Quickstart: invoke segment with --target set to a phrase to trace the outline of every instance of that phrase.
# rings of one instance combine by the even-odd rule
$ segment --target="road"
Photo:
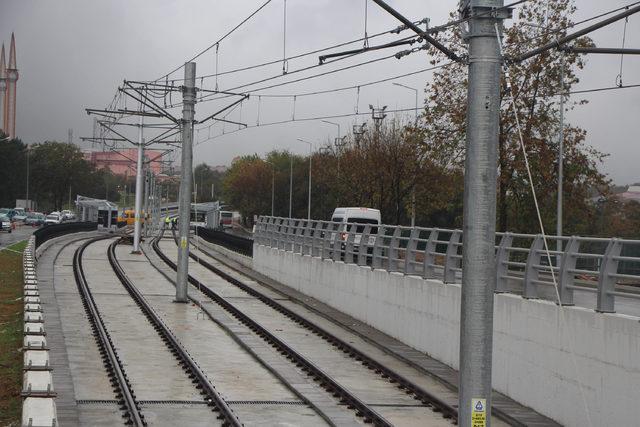
[[[29,238],[30,235],[37,229],[30,226],[18,225],[15,230],[10,233],[4,232],[0,233],[0,250],[1,250],[15,243]]]

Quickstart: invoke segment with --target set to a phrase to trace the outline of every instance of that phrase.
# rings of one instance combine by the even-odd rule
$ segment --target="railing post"
[[[573,235],[568,242],[565,248],[560,265],[560,269],[558,277],[558,290],[560,298],[560,304],[565,305],[573,305],[574,303],[573,299],[574,293],[572,286],[573,286],[575,279],[575,273],[571,272],[576,266],[577,258],[576,254],[579,252],[580,246],[580,241]]]
[[[386,228],[383,226],[379,226],[374,245],[373,249],[372,258],[372,268],[381,268],[382,264],[383,249],[383,241],[386,234]]]
[[[541,251],[545,245],[541,235],[536,235],[531,245],[526,264],[524,273],[523,288],[523,298],[538,298],[537,282],[539,279],[539,270],[533,265],[540,265],[541,261]],[[550,266],[551,269],[554,266]]]
[[[419,236],[420,236],[420,229],[414,228],[411,229],[411,233],[407,244],[405,252],[404,273],[408,275],[413,275],[416,271],[415,263],[416,259],[416,254]]]
[[[332,259],[335,261],[340,261],[342,257],[342,246],[343,242],[341,236],[342,233],[346,231],[347,224],[339,223],[337,226],[335,233],[335,237],[333,240],[333,250]]]
[[[615,312],[615,296],[611,293],[615,291],[616,278],[611,275],[617,273],[619,261],[614,258],[620,256],[622,248],[622,242],[616,238],[612,238],[607,247],[601,263],[597,292],[597,304],[596,311],[601,312]]]
[[[312,242],[313,226],[311,220],[305,221],[305,226],[303,230],[302,239],[301,255],[312,255]]]
[[[364,228],[363,232],[361,236],[360,244],[358,253],[357,262],[358,265],[366,265],[367,261],[367,257],[369,248],[369,239],[371,232],[371,225],[367,224]]]
[[[426,243],[423,262],[423,278],[435,278],[435,254],[437,245],[436,241],[438,238],[438,230],[432,229],[430,232],[428,239]]]
[[[399,246],[400,236],[402,231],[401,227],[396,226],[393,233],[390,241],[387,262],[387,271],[398,271],[399,269],[398,263],[399,259]]]
[[[461,236],[461,232],[457,230],[453,230],[451,234],[447,247],[445,258],[444,273],[444,277],[443,279],[444,283],[455,283],[456,279],[455,274],[455,268],[460,268],[460,259],[455,255],[458,255],[458,247],[457,243],[459,243]]]
[[[344,257],[344,263],[354,263],[353,259],[355,234],[356,234],[357,227],[356,224],[347,225],[347,233],[348,233],[346,242],[345,246]]]
[[[317,221],[313,233],[311,245],[311,256],[316,257],[322,257],[322,249],[323,241],[322,237],[323,233],[323,221]]]
[[[498,293],[508,292],[508,281],[507,277],[509,272],[508,260],[509,261],[510,248],[513,243],[513,237],[511,233],[507,232],[502,235],[496,254],[496,287],[495,292]]]

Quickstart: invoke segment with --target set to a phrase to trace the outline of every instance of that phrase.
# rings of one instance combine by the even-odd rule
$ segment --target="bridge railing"
[[[627,240],[615,238],[593,238],[573,236],[547,236],[547,249],[542,235],[508,233],[497,233],[495,242],[496,292],[508,292],[520,294],[526,298],[541,298],[557,301],[554,278],[562,305],[574,305],[574,290],[596,293],[596,310],[600,312],[615,312],[615,297],[640,299],[640,240]],[[254,236],[254,243],[297,253],[432,279],[439,279],[447,283],[460,283],[462,275],[462,230],[348,223],[263,216],[257,220]]]

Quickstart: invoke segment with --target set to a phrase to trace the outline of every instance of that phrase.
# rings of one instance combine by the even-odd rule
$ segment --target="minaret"
[[[3,42],[0,57],[0,129],[4,131],[5,127],[5,104],[6,80],[6,72],[5,53],[4,44]]]
[[[16,134],[15,130],[16,116],[16,84],[19,77],[16,61],[15,36],[12,32],[8,66],[6,70],[7,77],[5,101],[5,111],[4,115],[5,119],[4,124],[4,132],[11,138],[15,138]]]

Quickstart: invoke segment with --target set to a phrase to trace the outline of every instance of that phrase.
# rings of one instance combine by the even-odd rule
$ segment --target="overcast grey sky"
[[[67,140],[67,128],[73,128],[75,140],[92,134],[92,119],[85,114],[84,108],[106,106],[123,79],[146,80],[158,78],[212,43],[259,6],[265,0],[138,0],[87,1],[83,0],[0,0],[0,38],[8,48],[11,32],[15,30],[19,71],[17,133],[24,141]],[[587,129],[587,142],[610,155],[602,168],[618,184],[640,181],[640,144],[637,129],[640,112],[640,88],[583,95],[590,103],[569,113],[568,120]],[[212,165],[229,164],[234,156],[255,153],[262,154],[274,148],[303,153],[309,148],[295,139],[299,137],[318,142],[337,136],[337,127],[316,120],[253,128],[233,133],[237,126],[219,124],[196,133],[195,163],[206,162]],[[364,0],[287,0],[287,56],[361,37],[364,31]],[[218,70],[222,71],[281,58],[283,49],[283,0],[274,0],[247,24],[219,45]],[[416,53],[400,60],[392,59],[340,73],[268,90],[260,93],[290,94],[355,85],[425,68],[429,62],[424,53]],[[294,110],[293,98],[261,98],[254,96],[227,117],[251,125],[290,119]],[[357,90],[295,99],[295,118],[348,114],[356,110]],[[360,89],[358,111],[367,111],[369,104],[388,105],[389,109],[414,108],[414,93],[405,89],[385,83]],[[446,22],[457,1],[396,0],[389,3],[411,19],[429,17],[433,26]],[[591,55],[576,90],[614,85],[619,66],[619,57]],[[223,89],[282,73],[280,63],[255,70],[218,77],[218,88]],[[617,0],[576,0],[578,20],[632,2]],[[398,23],[370,1],[367,33],[372,34],[396,27]],[[603,47],[620,47],[624,23],[620,22],[591,34],[597,45]],[[269,82],[275,83],[394,53],[386,51],[378,54],[370,54]],[[624,84],[640,83],[640,58],[627,56],[624,61]],[[626,41],[628,47],[640,48],[640,15],[629,18]],[[215,73],[215,49],[197,59],[197,75]],[[431,74],[425,73],[397,80],[422,91]],[[197,118],[202,118],[225,104],[218,102],[196,104]],[[316,55],[288,63],[289,71],[317,63]],[[342,135],[348,131],[355,117],[331,120],[340,123]],[[215,79],[205,79],[203,88],[214,89]],[[182,69],[171,78],[183,78]]]

